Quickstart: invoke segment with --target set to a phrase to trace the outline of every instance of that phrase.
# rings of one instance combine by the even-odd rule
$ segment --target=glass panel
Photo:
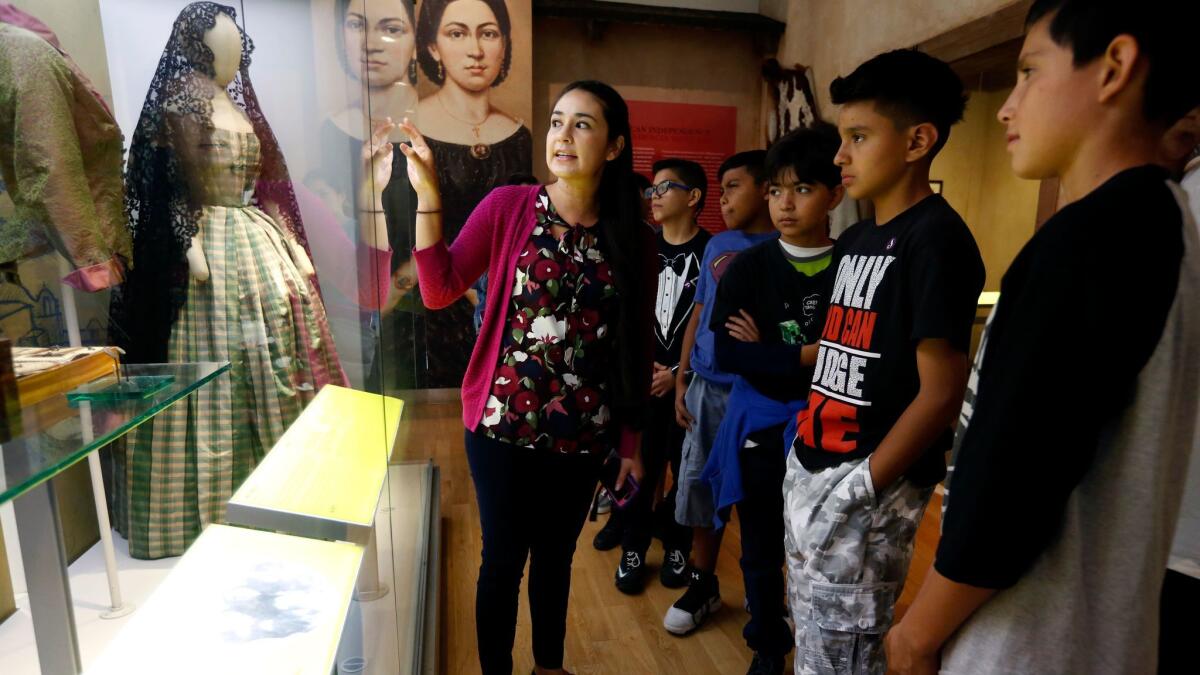
[[[93,451],[108,444],[211,381],[229,369],[229,363],[196,363],[192,364],[155,364],[126,366],[122,370],[122,377],[169,376],[174,378],[171,384],[148,398],[98,403],[81,403],[76,407],[68,403],[65,395],[58,395],[22,410],[22,435],[0,445],[3,462],[3,473],[0,477],[0,503],[4,503],[61,472]]]
[[[432,466],[423,462],[395,464],[389,468],[389,475],[395,494],[404,497],[386,518],[391,538],[390,548],[394,561],[394,580],[396,612],[396,630],[400,653],[403,658],[400,672],[419,672],[426,627],[423,622],[428,598],[437,598],[437,590],[428,586],[427,565],[430,558],[427,546],[430,539],[430,502],[432,495]]]

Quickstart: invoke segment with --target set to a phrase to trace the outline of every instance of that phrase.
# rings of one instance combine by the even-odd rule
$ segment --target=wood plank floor
[[[645,673],[744,674],[752,657],[740,634],[748,616],[743,609],[744,590],[738,565],[740,538],[736,520],[729,525],[717,565],[724,607],[701,629],[686,638],[673,637],[662,628],[662,615],[682,591],[663,588],[656,579],[663,554],[657,540],[648,555],[649,579],[645,593],[629,597],[615,590],[613,577],[621,551],[597,552],[591,547],[591,539],[604,522],[604,516],[597,522],[584,525],[574,562],[565,667],[580,675]],[[441,467],[443,533],[440,644],[441,672],[453,675],[478,672],[475,638],[474,591],[480,557],[480,525],[464,450],[460,404],[426,403],[407,407],[397,460],[431,459]],[[898,617],[911,600],[932,559],[939,524],[940,498],[934,497],[918,535],[917,548],[909,579],[897,609]],[[532,666],[529,613],[523,587],[514,655],[514,673],[529,673]]]

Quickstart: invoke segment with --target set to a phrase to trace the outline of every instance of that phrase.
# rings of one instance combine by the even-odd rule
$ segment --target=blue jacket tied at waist
[[[743,500],[744,494],[739,454],[748,436],[755,432],[785,423],[784,444],[785,452],[789,451],[796,432],[798,412],[807,407],[807,400],[781,402],[761,394],[742,377],[737,377],[733,385],[726,410],[708,459],[701,473],[701,478],[711,486],[715,507],[714,526],[720,528],[724,526],[733,505]]]

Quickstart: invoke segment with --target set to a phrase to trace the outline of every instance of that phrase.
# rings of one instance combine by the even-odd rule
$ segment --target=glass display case
[[[37,642],[41,672],[79,672],[80,658],[61,519],[53,477],[71,468],[96,450],[113,442],[213,381],[229,370],[229,363],[129,365],[122,373],[97,380],[106,386],[133,378],[155,378],[170,382],[152,394],[132,399],[70,402],[62,393],[21,408],[19,432],[4,441],[0,469],[0,506],[12,503],[20,544],[18,548],[24,567],[30,613]]]
[[[447,239],[452,241],[479,200],[497,185],[532,180],[530,3],[526,0],[469,3],[399,0],[243,0],[220,4],[174,0],[21,0],[0,6],[0,103],[12,125],[0,147],[0,275],[1,330],[18,346],[91,344],[120,346],[126,375],[141,377],[172,369],[175,379],[147,398],[125,399],[109,382],[91,383],[73,395],[96,426],[90,441],[32,456],[19,444],[1,443],[5,465],[4,502],[70,462],[100,451],[105,479],[93,483],[116,532],[117,568],[161,560],[165,586],[207,527],[228,524],[362,546],[362,565],[335,665],[342,672],[411,672],[431,668],[436,611],[437,473],[406,434],[385,431],[400,400],[456,396],[476,334],[486,279],[455,305],[435,312],[424,309],[411,256],[415,209],[397,123],[406,118],[422,129],[438,158]],[[381,485],[355,527],[307,530],[292,518],[257,521],[229,501],[280,447],[345,442],[359,413],[375,405],[383,417],[380,433],[357,436]],[[18,553],[17,538],[37,537],[0,509],[16,597],[35,592]],[[353,488],[339,471],[327,471],[272,488],[313,498]],[[361,393],[349,408],[295,426],[326,390]],[[88,666],[103,648],[79,617],[82,660],[40,664],[45,672]],[[0,634],[40,624],[25,605],[0,627]],[[60,496],[81,493],[88,481],[67,484],[55,477]],[[207,363],[227,363],[196,387],[196,373]],[[152,595],[136,604],[162,611]],[[90,540],[63,558],[86,555]]]

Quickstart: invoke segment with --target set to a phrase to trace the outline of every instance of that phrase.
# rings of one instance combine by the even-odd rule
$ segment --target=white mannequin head
[[[213,53],[214,82],[221,87],[227,86],[235,77],[239,69],[242,56],[242,43],[240,31],[231,18],[223,13],[217,13],[214,26],[205,33],[203,41]]]

